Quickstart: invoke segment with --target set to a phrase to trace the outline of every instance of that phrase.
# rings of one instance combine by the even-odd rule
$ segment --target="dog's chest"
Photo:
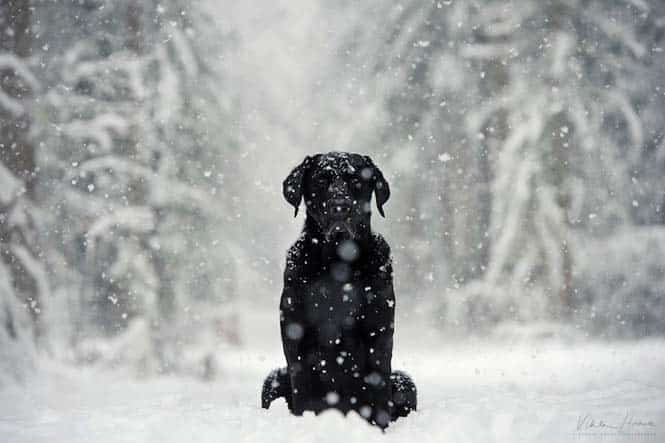
[[[365,286],[361,278],[354,278],[347,281],[341,281],[332,275],[324,274],[310,282],[306,287],[304,293],[304,307],[308,322],[320,329],[326,329],[330,331],[325,335],[342,335],[346,332],[350,332],[357,328],[364,318],[364,308],[372,294],[370,286]]]

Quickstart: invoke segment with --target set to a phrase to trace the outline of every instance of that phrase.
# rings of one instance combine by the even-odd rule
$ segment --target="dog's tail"
[[[269,408],[271,403],[277,398],[284,397],[287,403],[287,406],[291,409],[290,405],[291,401],[290,382],[286,368],[279,368],[271,371],[264,381],[261,396],[261,400],[262,408],[267,409]]]

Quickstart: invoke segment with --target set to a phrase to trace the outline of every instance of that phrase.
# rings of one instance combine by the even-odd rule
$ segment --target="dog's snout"
[[[329,189],[331,194],[336,198],[342,198],[346,196],[348,192],[348,185],[345,181],[340,179],[336,179],[331,184]]]
[[[345,198],[338,198],[331,201],[331,209],[332,213],[338,215],[347,215],[351,210],[351,203],[349,199]]]
[[[331,184],[330,191],[331,195],[330,202],[331,211],[333,215],[346,216],[351,210],[351,200],[348,194],[348,184],[344,180],[338,179]]]

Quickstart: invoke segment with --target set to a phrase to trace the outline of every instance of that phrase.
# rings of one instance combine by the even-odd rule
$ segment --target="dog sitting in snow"
[[[390,248],[381,235],[372,231],[370,226],[372,193],[376,196],[377,210],[384,217],[383,207],[390,195],[389,186],[381,171],[368,156],[339,152],[307,156],[284,181],[283,192],[285,199],[294,206],[296,215],[303,199],[307,210],[305,223],[301,236],[288,251],[280,307],[281,336],[287,364],[286,368],[274,370],[263,383],[262,406],[266,409],[275,398],[284,397],[291,412],[298,415],[308,410],[318,413],[328,408],[335,408],[345,413],[354,409],[371,423],[385,429],[391,421],[416,409],[416,388],[407,374],[391,370],[395,305]]]

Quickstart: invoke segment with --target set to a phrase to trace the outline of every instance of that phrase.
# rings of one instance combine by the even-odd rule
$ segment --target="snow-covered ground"
[[[281,399],[267,411],[259,407],[259,387],[267,371],[282,361],[276,324],[259,316],[255,322],[243,321],[245,330],[264,323],[267,329],[246,335],[243,348],[220,350],[220,374],[216,381],[208,383],[187,378],[163,377],[138,380],[123,373],[74,368],[46,361],[25,386],[4,387],[0,392],[0,442],[230,442],[323,441],[351,443],[371,441],[458,442],[519,442],[618,441],[665,441],[665,340],[630,342],[564,342],[556,340],[482,340],[446,341],[435,333],[417,334],[417,328],[398,328],[394,367],[409,370],[419,387],[419,411],[391,426],[384,435],[356,415],[345,418],[335,411],[299,418],[290,416]],[[592,423],[619,427],[627,415],[631,419],[619,430],[607,427],[592,427]]]

